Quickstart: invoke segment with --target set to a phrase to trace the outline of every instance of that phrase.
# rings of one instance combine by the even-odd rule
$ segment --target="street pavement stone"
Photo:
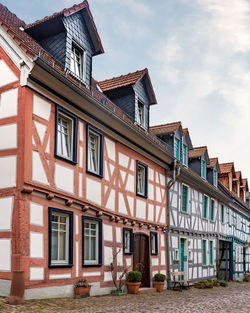
[[[93,297],[77,299],[71,299],[67,298],[59,299],[34,300],[26,301],[24,305],[12,306],[7,303],[8,299],[0,296],[0,313],[17,313],[21,312],[34,313],[65,313],[69,312],[74,313],[161,313],[222,313],[250,313],[250,283],[238,283],[234,282],[229,284],[229,287],[215,287],[212,289],[200,289],[192,288],[183,292],[166,290],[161,293],[149,293],[134,295]]]

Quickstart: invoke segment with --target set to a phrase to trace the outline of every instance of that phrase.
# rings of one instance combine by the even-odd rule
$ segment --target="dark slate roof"
[[[148,73],[148,69],[146,67],[145,69],[119,76],[120,77],[114,77],[110,79],[107,79],[103,81],[99,81],[98,83],[102,90],[104,92],[116,89],[127,86],[136,84],[137,83],[145,76],[147,79],[149,88],[148,88],[152,95],[151,105],[152,104],[157,104],[157,101],[155,95],[150,78]]]

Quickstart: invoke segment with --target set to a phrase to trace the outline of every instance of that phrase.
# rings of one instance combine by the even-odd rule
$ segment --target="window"
[[[188,250],[188,261],[192,261],[192,251],[190,250]]]
[[[145,106],[142,102],[138,101],[138,124],[143,127],[145,127]]]
[[[74,43],[72,43],[71,57],[70,68],[71,72],[73,73],[81,79],[85,79],[85,71],[84,67],[85,55],[85,50],[81,48],[77,45]]]
[[[223,225],[224,221],[224,205],[221,205],[221,222]]]
[[[57,105],[56,112],[56,125],[55,156],[71,162],[76,163],[77,159],[77,117],[68,111],[58,106]]]
[[[206,162],[203,160],[201,160],[201,174],[202,178],[206,179]]]
[[[151,255],[157,255],[158,253],[158,234],[155,232],[150,232],[150,239],[151,251]]]
[[[187,166],[188,164],[188,149],[187,145],[183,144],[183,165]]]
[[[179,249],[175,249],[175,253],[174,251],[175,255],[174,253],[174,259],[177,261],[179,261]]]
[[[208,198],[205,194],[203,197],[203,218],[207,219],[207,210],[208,202]]]
[[[83,265],[92,266],[101,266],[102,264],[102,220],[100,219],[89,217],[84,217],[82,218],[83,230]]]
[[[147,198],[147,165],[146,165],[139,161],[137,161],[137,195]]]
[[[49,267],[71,267],[73,264],[73,213],[71,212],[53,208],[49,208]]]
[[[182,185],[182,212],[183,212],[187,213],[188,211],[188,187],[186,185]]]
[[[207,265],[207,240],[202,240],[202,264],[203,266]]]
[[[210,265],[213,265],[214,264],[213,255],[213,241],[209,241],[209,251]]]
[[[133,252],[133,233],[132,229],[128,228],[123,228],[123,236],[124,250],[124,254],[132,254]]]
[[[176,159],[180,161],[180,139],[179,139],[175,137],[174,140],[174,155]]]
[[[214,201],[215,200],[211,199],[210,206],[210,220],[213,221],[214,221]]]
[[[213,183],[216,188],[218,184],[218,174],[216,170],[214,168],[213,173]]]
[[[87,171],[92,174],[102,177],[103,175],[103,134],[92,126],[88,125],[87,128]]]

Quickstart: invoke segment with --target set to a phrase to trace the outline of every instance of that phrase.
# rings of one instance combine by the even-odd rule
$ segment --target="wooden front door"
[[[150,287],[150,279],[149,258],[149,238],[147,235],[143,234],[134,234],[134,251],[133,264],[133,268],[134,270],[142,272],[142,276],[141,287]]]

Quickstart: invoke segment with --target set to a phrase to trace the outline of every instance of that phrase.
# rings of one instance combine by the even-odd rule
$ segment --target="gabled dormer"
[[[103,93],[118,106],[138,125],[145,130],[148,131],[149,125],[149,118],[150,106],[157,103],[154,92],[149,75],[147,69],[136,72],[105,80],[98,83]]]
[[[232,162],[228,163],[219,164],[220,173],[219,174],[219,179],[223,185],[224,184],[232,193],[233,189],[233,179],[235,178],[235,174],[234,163]]]
[[[207,180],[207,167],[209,164],[209,158],[207,148],[206,146],[201,146],[203,147],[198,147],[194,148],[189,151],[189,167],[193,169],[196,173],[204,179]]]
[[[188,166],[189,150],[193,149],[193,147],[190,135],[188,129],[189,128],[185,128],[184,130],[183,128],[182,145],[182,164],[186,166]]]
[[[235,174],[235,178],[233,178],[233,191],[238,195],[236,196],[240,197],[240,186],[242,186],[242,178],[241,171],[236,171]]]
[[[164,142],[166,143],[167,147],[173,151],[174,153],[175,158],[179,161],[181,161],[182,155],[182,145],[183,131],[182,127],[181,122],[172,122],[174,123],[170,123],[152,126],[150,127],[150,131],[153,133]]]
[[[92,67],[92,57],[99,54],[103,53],[104,51],[91,14],[89,9],[88,2],[85,1],[80,4],[53,14],[53,15],[37,21],[24,27],[25,31],[39,43],[53,58],[57,62],[70,74],[85,84],[88,89],[91,85]]]
[[[216,187],[218,187],[218,179],[219,167],[218,158],[210,158],[209,161],[209,165],[207,167],[207,179],[210,183]]]
[[[242,185],[240,187],[240,197],[244,200],[242,201],[246,202],[246,195],[249,190],[248,185],[248,180],[244,178],[243,180],[242,178]]]

